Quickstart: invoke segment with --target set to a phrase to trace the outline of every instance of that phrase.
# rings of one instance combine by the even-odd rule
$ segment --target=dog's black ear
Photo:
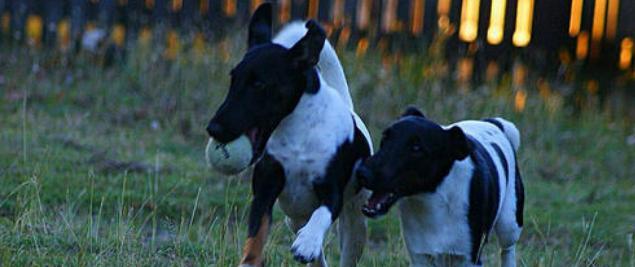
[[[457,160],[463,160],[469,155],[471,151],[471,147],[462,129],[456,126],[454,126],[446,131],[449,137],[449,141],[450,141],[448,145],[451,151],[451,153],[455,158]]]
[[[260,5],[256,10],[252,16],[249,24],[248,37],[248,48],[252,48],[254,46],[271,42],[272,36],[272,4],[267,2]]]
[[[425,118],[425,116],[420,110],[413,106],[408,106],[404,112],[401,116],[401,117],[412,116],[416,116]]]
[[[321,51],[324,45],[326,37],[325,31],[320,27],[318,23],[313,20],[309,20],[305,25],[308,30],[305,36],[301,39],[290,49],[289,53],[292,64],[296,69],[302,70],[306,70],[314,66],[318,63]]]

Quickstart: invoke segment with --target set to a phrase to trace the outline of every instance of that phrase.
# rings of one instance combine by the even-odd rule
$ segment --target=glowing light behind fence
[[[397,0],[387,0],[382,11],[381,24],[381,30],[384,32],[388,33],[396,31],[397,29],[396,15],[397,9]]]
[[[589,47],[589,36],[588,32],[584,31],[583,31],[578,34],[577,38],[576,49],[576,58],[579,60],[583,60],[587,58]]]
[[[234,16],[236,13],[236,0],[224,0],[223,9],[224,14],[227,16]]]
[[[307,17],[310,18],[317,18],[318,14],[319,0],[309,0],[309,4]]]
[[[461,10],[461,20],[459,30],[459,37],[462,41],[469,42],[473,42],[477,38],[478,32],[478,26],[479,12],[480,0],[463,0]]]
[[[424,11],[425,7],[424,0],[414,0],[412,5],[412,12],[411,16],[412,20],[410,29],[411,33],[415,35],[419,35],[422,32],[423,28]]]
[[[492,0],[491,10],[490,15],[490,23],[487,34],[487,41],[493,45],[497,45],[501,43],[503,39],[505,18],[506,0]]]
[[[281,23],[285,23],[290,20],[291,16],[290,14],[291,12],[291,0],[281,0],[278,2],[279,8],[279,13],[278,11],[279,20]]]
[[[582,16],[584,0],[572,0],[570,17],[569,30],[569,34],[572,38],[576,36],[580,33]]]
[[[604,32],[605,21],[606,13],[606,6],[607,0],[595,0],[595,4],[593,18],[592,35],[592,39],[594,42],[598,42],[602,39]]]
[[[516,24],[516,28],[512,40],[514,45],[518,47],[524,47],[528,45],[531,39],[532,26],[533,20],[533,16],[534,0],[518,0],[517,7]]]
[[[35,46],[39,46],[41,43],[42,36],[43,30],[43,22],[42,17],[34,15],[29,15],[26,20],[26,29],[27,43],[30,45]]]
[[[619,68],[623,70],[629,69],[632,63],[633,55],[633,39],[627,37],[622,40],[620,47]]]
[[[356,23],[359,30],[367,30],[368,27],[370,22],[370,14],[371,10],[372,0],[360,0],[358,3],[357,9],[357,13],[358,15]]]
[[[612,41],[615,39],[617,31],[618,22],[619,8],[620,0],[609,0],[608,5],[608,9],[606,29],[606,35],[607,39]]]

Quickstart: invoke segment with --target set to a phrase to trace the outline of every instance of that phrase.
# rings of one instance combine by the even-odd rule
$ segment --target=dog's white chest
[[[308,216],[319,205],[313,189],[313,180],[323,177],[330,161],[337,151],[338,147],[347,140],[351,140],[354,132],[353,118],[348,107],[343,104],[337,95],[328,88],[322,87],[317,94],[303,96],[292,114],[285,118],[275,130],[267,143],[267,152],[281,163],[285,172],[285,187],[279,198],[279,205],[289,217],[301,217]]]
[[[469,175],[459,175],[450,173],[453,179],[446,179],[437,189],[435,193],[417,195],[400,200],[399,206],[402,229],[406,245],[410,253],[417,254],[428,254],[432,255],[446,253],[458,255],[469,255],[471,249],[470,242],[466,242],[470,237],[470,230],[467,222],[469,181]],[[469,159],[454,164],[464,167],[454,168],[452,172],[471,172],[472,170],[467,163]]]

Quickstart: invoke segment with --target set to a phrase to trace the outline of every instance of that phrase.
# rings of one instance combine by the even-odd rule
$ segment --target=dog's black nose
[[[207,127],[206,130],[210,137],[218,138],[223,132],[223,127],[219,124],[218,123],[210,122]]]
[[[356,173],[357,177],[362,184],[363,185],[367,185],[372,179],[372,175],[373,177],[372,171],[368,168],[362,165],[357,168]]]

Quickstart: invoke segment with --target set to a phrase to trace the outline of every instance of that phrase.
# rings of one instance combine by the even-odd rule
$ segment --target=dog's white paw
[[[247,264],[241,264],[237,267],[258,267],[257,265]],[[261,264],[260,266],[262,266]]]
[[[298,235],[292,245],[291,251],[294,255],[294,259],[302,263],[307,263],[312,262],[316,260],[320,257],[321,253],[322,246],[323,240],[323,236],[315,233],[311,233],[311,229],[305,229],[308,227],[304,227],[298,231]]]

